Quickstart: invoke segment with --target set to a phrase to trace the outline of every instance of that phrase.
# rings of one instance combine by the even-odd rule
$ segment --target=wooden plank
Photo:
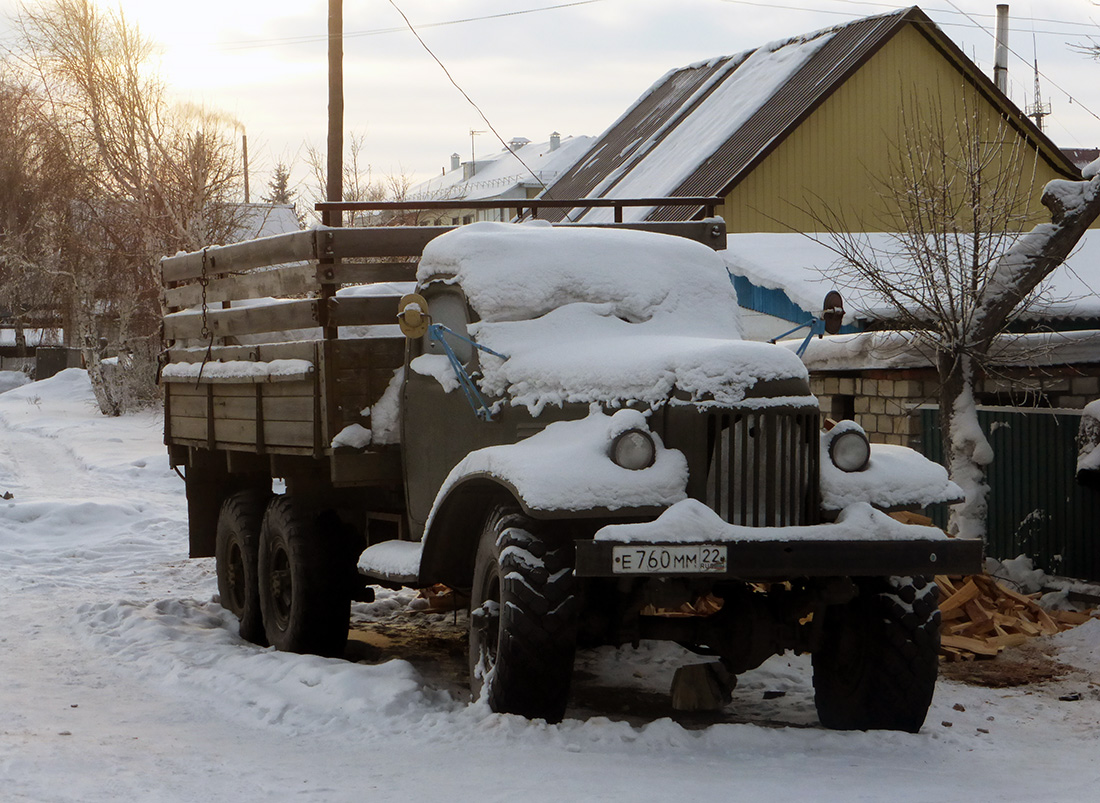
[[[225,376],[213,370],[204,372],[201,368],[197,375],[176,375],[168,373],[162,373],[161,382],[171,384],[230,385],[234,386],[245,385],[254,386],[258,384],[278,384],[299,382],[312,376],[314,369],[310,368],[290,373],[269,374],[250,376]]]
[[[963,607],[966,613],[974,623],[992,627],[993,621],[991,613],[983,608],[977,599],[967,601]]]
[[[264,441],[267,446],[273,448],[279,446],[291,446],[312,448],[314,444],[314,432],[311,426],[304,426],[298,422],[264,421]]]
[[[252,268],[318,259],[314,230],[310,230],[276,235],[224,246],[213,246],[203,250],[166,258],[160,262],[163,283],[175,282],[198,278],[203,275],[203,259],[205,251],[206,265],[206,275],[238,272]]]
[[[984,640],[955,635],[941,635],[941,645],[961,650],[965,650],[980,656],[994,657],[1002,651],[1004,647],[991,646]]]
[[[244,346],[214,346],[210,351],[209,358],[224,361],[244,360],[255,361],[270,361],[278,359],[302,359],[315,362],[317,341],[306,340]],[[189,348],[176,347],[168,350],[168,363],[182,362],[193,363],[207,359],[207,347]]]
[[[425,245],[436,237],[455,228],[448,226],[435,227],[419,226],[415,227],[384,227],[327,229],[319,230],[318,247],[318,257],[330,255],[334,258],[343,259],[362,257],[419,257]],[[331,254],[324,240],[331,236]]]
[[[1020,646],[1028,641],[1029,636],[1022,634],[1006,634],[1004,635],[991,637],[985,640],[988,645],[995,647],[1009,647]]]
[[[206,288],[206,299],[208,304],[244,299],[267,297],[284,298],[306,294],[318,290],[316,267],[311,262],[291,265],[277,266],[210,280]],[[197,306],[202,303],[203,290],[198,281],[165,289],[166,303],[172,310]]]
[[[174,438],[201,441],[203,446],[206,446],[207,434],[207,422],[206,417],[190,417],[173,414],[171,420],[171,429]]]
[[[940,604],[940,612],[949,611],[955,608],[964,606],[969,601],[974,599],[979,596],[981,592],[976,583],[971,578],[965,585],[954,594]]]
[[[322,265],[317,267],[315,281],[322,284],[355,285],[395,282],[408,282],[415,281],[416,270],[418,266],[416,262],[360,263],[345,262],[332,265]]]
[[[178,417],[205,417],[207,407],[205,397],[200,397],[195,395],[179,396],[173,393],[172,396],[170,419],[174,420]]]
[[[274,397],[297,397],[310,399],[314,396],[313,384],[311,380],[299,381],[301,382],[265,385],[263,390],[265,398]],[[226,384],[214,386],[214,397],[241,396],[254,399],[255,389],[254,385],[242,384]]]
[[[943,596],[948,597],[955,593],[957,589],[953,584],[951,579],[943,575],[935,575],[935,581],[939,587]]]
[[[1051,635],[1056,634],[1062,630],[1041,607],[1036,606],[1036,614],[1039,625],[1044,635]]]
[[[312,459],[314,449],[311,447],[278,446],[265,449],[264,455],[269,455],[273,459],[286,456],[297,458],[303,458]],[[176,437],[174,434],[171,443],[174,447],[185,448],[206,449],[208,445],[205,437],[200,439],[194,438]],[[218,447],[230,451],[252,453],[255,447],[251,444],[225,443]],[[285,476],[276,471],[272,476]]]
[[[200,396],[205,398],[206,394],[205,388],[198,386],[193,383],[174,383],[165,387],[165,392],[172,397],[174,403],[174,399],[195,396]]]
[[[328,300],[330,322],[337,326],[396,325],[398,321],[397,316],[400,296],[389,295],[385,296],[359,296],[332,298]]]
[[[209,310],[206,317],[208,327],[215,337],[274,332],[290,330],[312,329],[318,326],[317,300],[304,299],[268,304],[220,310]],[[203,315],[193,312],[172,313],[164,317],[164,335],[167,340],[198,339],[202,335]]]
[[[1047,613],[1054,620],[1062,625],[1077,626],[1083,624],[1093,618],[1091,614],[1083,612],[1052,610]]]
[[[215,440],[219,445],[226,444],[239,444],[254,445],[256,441],[256,425],[254,420],[225,419],[215,417],[214,426]]]
[[[292,422],[299,422],[306,426],[312,426],[313,412],[313,397],[264,397],[263,401],[263,416],[265,420]],[[216,397],[213,401],[214,418],[230,420],[256,421],[256,404],[254,396],[236,396],[232,397]],[[180,415],[194,415],[199,406],[198,400],[189,397],[183,404],[178,403]]]

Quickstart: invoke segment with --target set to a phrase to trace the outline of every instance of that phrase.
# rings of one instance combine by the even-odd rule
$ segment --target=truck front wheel
[[[568,698],[576,645],[576,601],[574,597],[573,544],[567,537],[554,538],[548,527],[525,516],[514,508],[501,506],[488,517],[478,546],[471,599],[469,642],[470,683],[475,698],[483,693],[493,711],[558,722],[563,718]]]
[[[289,496],[276,496],[268,505],[261,529],[258,560],[260,600],[266,636],[272,646],[284,651],[332,656],[342,655],[347,642],[350,602],[338,537],[320,527],[316,514]]]
[[[270,494],[253,490],[245,490],[233,494],[223,502],[218,517],[216,537],[216,571],[221,604],[240,619],[239,633],[244,640],[267,647],[260,602],[258,571],[258,552],[262,519]]]
[[[845,605],[830,607],[825,614],[823,646],[813,654],[815,701],[821,723],[829,728],[848,730],[888,729],[917,733],[924,722],[934,691],[938,670],[939,630],[938,588],[931,577],[872,578],[860,584],[860,595]]]

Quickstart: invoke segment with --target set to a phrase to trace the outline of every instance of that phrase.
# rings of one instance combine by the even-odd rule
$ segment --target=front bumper
[[[649,542],[642,544],[604,540],[576,542],[576,575],[582,577],[653,577],[700,576],[757,581],[771,581],[803,577],[858,576],[899,576],[980,573],[983,565],[984,543],[977,539],[842,541],[810,540],[719,542],[726,550],[726,569],[722,572],[694,572],[677,569],[639,573],[625,573],[616,567],[615,548],[637,548],[683,547],[683,542]]]

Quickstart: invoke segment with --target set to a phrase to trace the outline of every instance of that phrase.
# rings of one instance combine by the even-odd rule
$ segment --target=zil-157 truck
[[[577,647],[664,639],[718,659],[733,677],[786,650],[811,653],[817,710],[826,728],[919,730],[927,712],[938,671],[939,617],[933,574],[979,571],[982,545],[894,519],[887,513],[958,499],[944,469],[904,447],[872,445],[855,421],[841,421],[826,431],[802,361],[784,346],[741,340],[736,297],[721,256],[726,230],[718,217],[684,223],[586,227],[542,222],[371,228],[322,227],[163,259],[165,437],[172,464],[185,472],[191,556],[215,556],[221,603],[239,617],[242,638],[284,650],[336,656],[345,650],[351,600],[371,600],[375,584],[424,588],[442,583],[469,599],[469,683],[495,710],[558,722],[565,713]]]

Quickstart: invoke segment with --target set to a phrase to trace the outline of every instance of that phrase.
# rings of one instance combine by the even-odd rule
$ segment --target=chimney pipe
[[[551,151],[556,151],[560,146],[560,134],[556,131],[550,135],[549,146]]]
[[[247,135],[242,133],[242,153],[243,165],[244,197],[245,203],[250,203],[249,178],[249,167],[248,146]]]
[[[460,157],[458,153],[453,153],[450,158],[450,168],[452,171],[460,168],[461,164]]]
[[[1008,50],[1009,5],[1001,3],[997,5],[995,65],[994,70],[994,77],[997,88],[1003,93],[1007,94]]]

